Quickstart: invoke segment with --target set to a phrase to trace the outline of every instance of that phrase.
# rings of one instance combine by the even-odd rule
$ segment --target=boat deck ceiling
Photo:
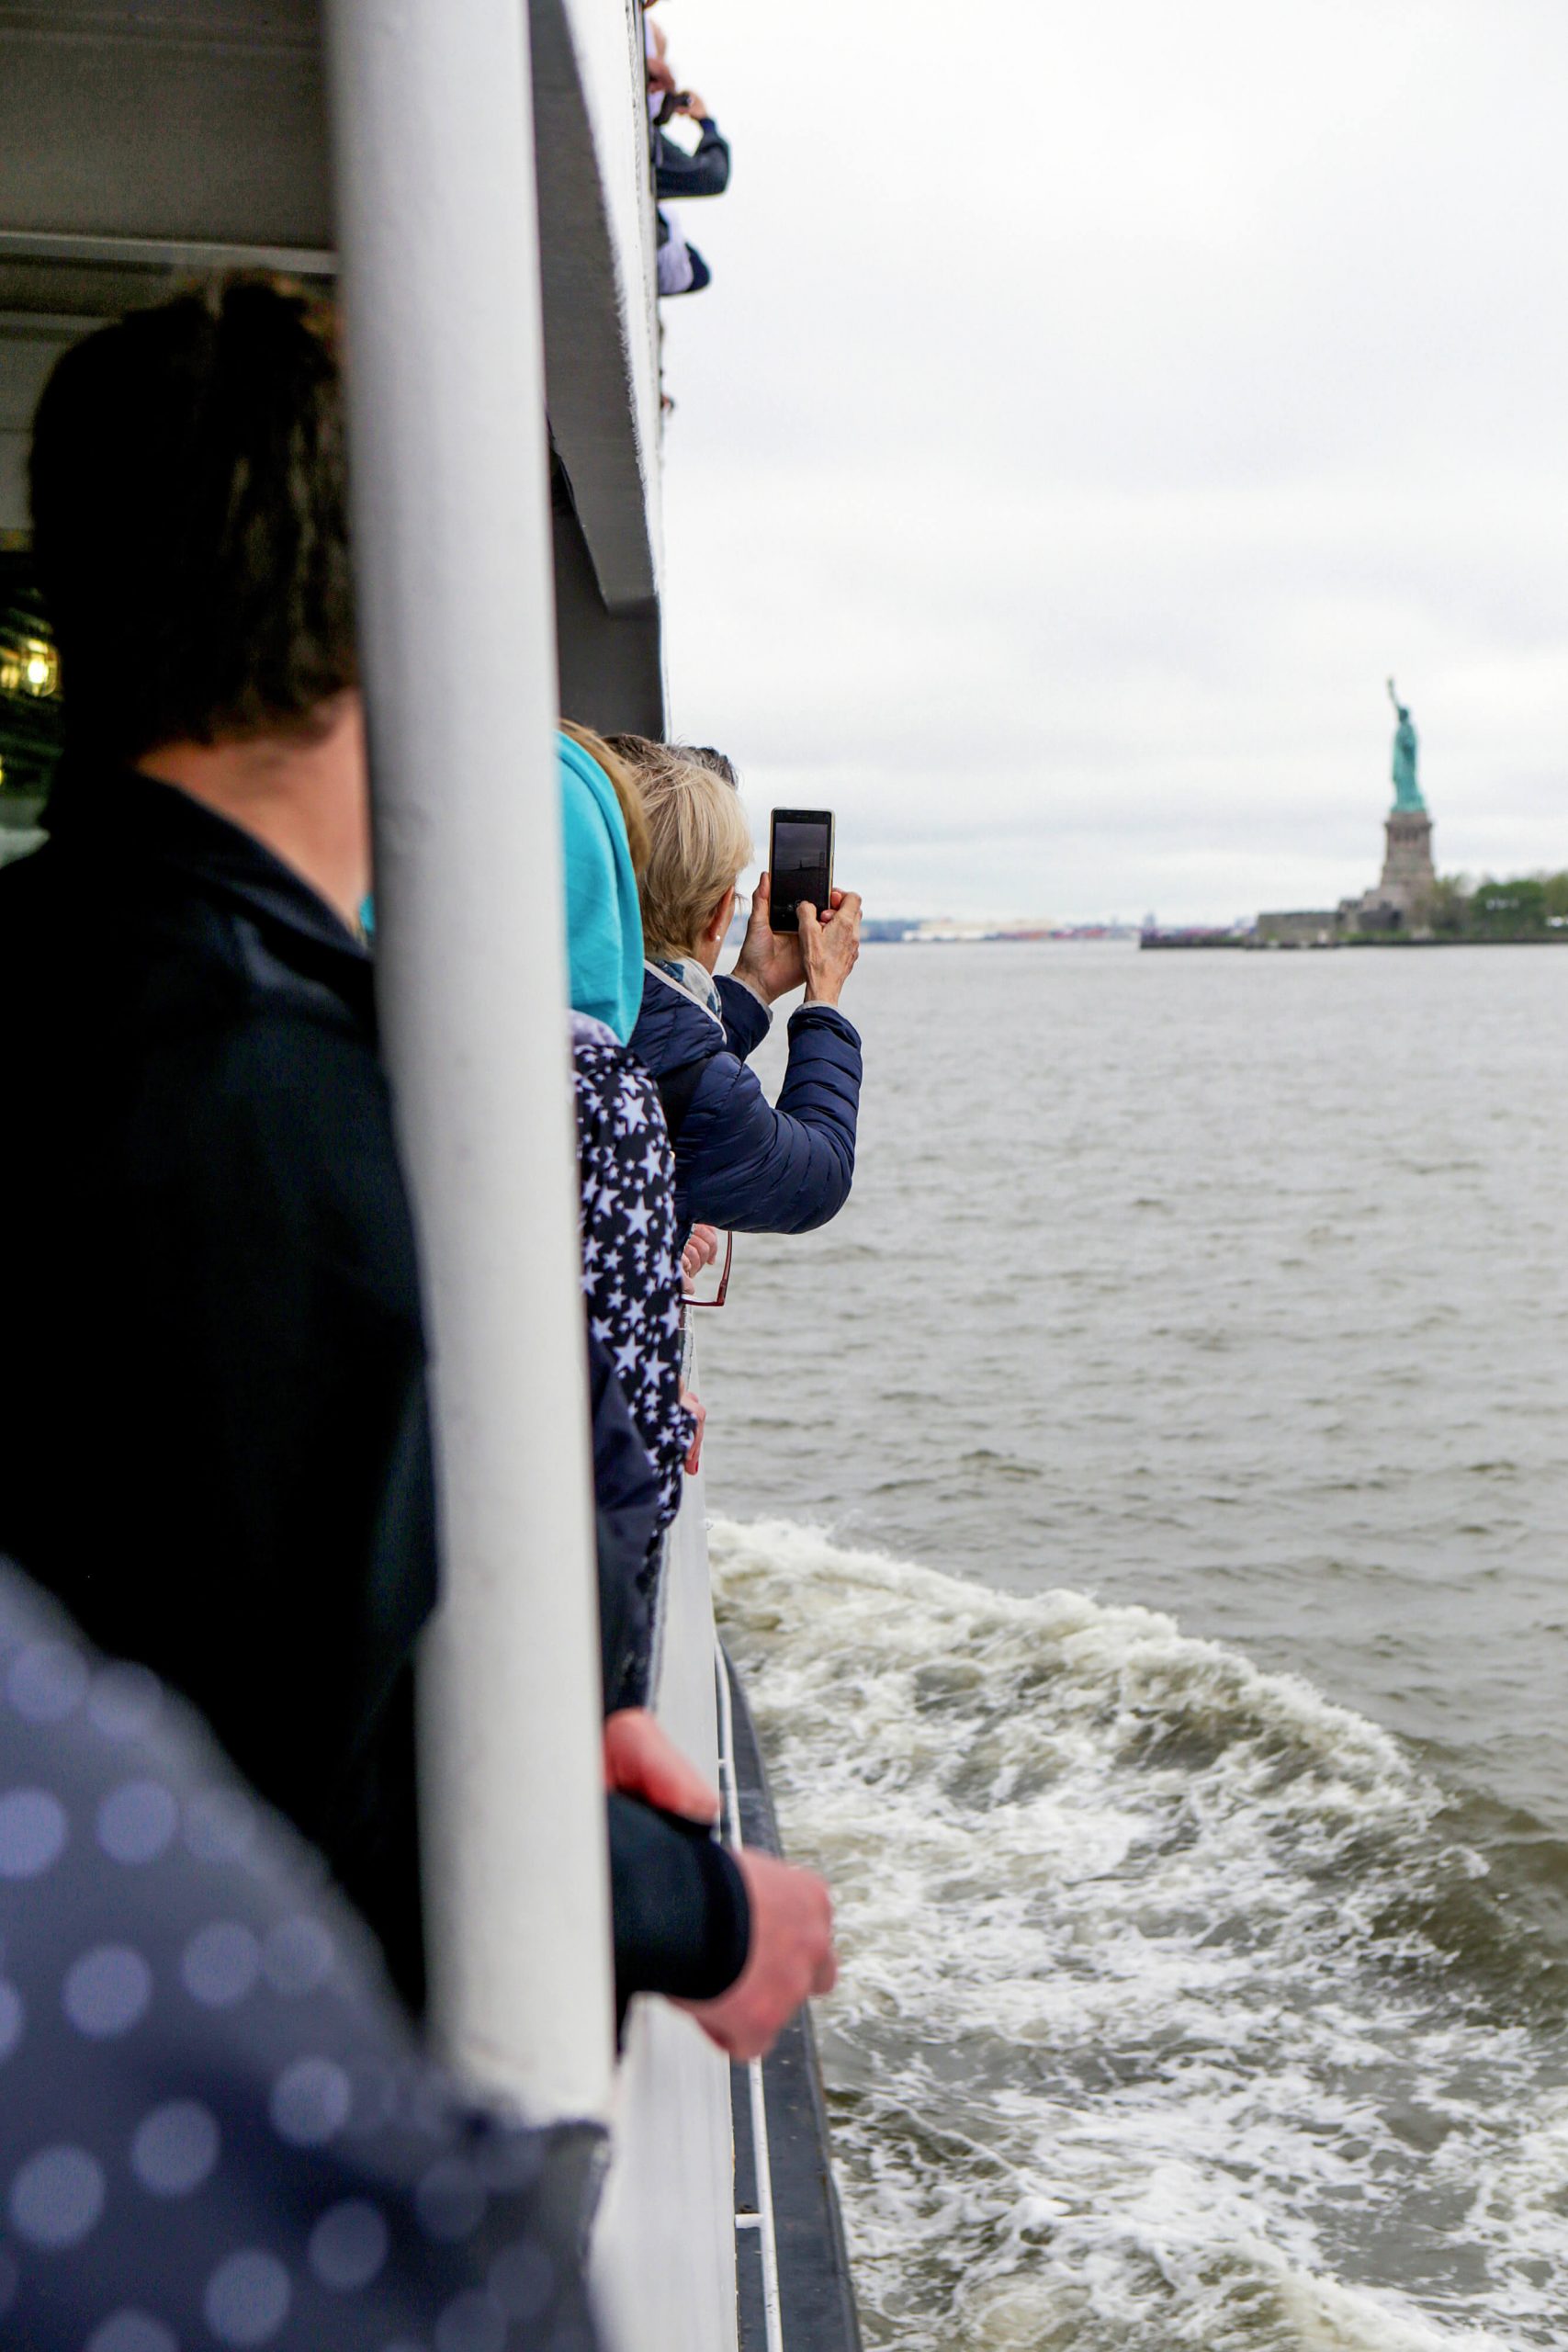
[[[327,121],[318,0],[0,0],[0,536],[26,527],[23,467],[27,426],[39,390],[57,353],[85,329],[209,270],[250,266],[329,278],[333,272]],[[534,56],[548,420],[592,589],[606,618],[624,620],[622,656],[650,634],[657,679],[659,390],[641,89],[640,40],[625,0],[528,0]],[[648,671],[645,643],[630,666]]]

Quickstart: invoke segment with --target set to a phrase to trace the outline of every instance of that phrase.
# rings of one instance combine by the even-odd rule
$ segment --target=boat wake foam
[[[1454,1837],[1443,1793],[1393,1737],[1293,1678],[1261,1672],[1232,1648],[1184,1636],[1169,1617],[1063,1591],[1023,1598],[771,1522],[716,1524],[710,1541],[722,1632],[746,1674],[790,1850],[829,1874],[839,1907],[842,1985],[818,2019],[867,2339],[919,2352],[974,2346],[1061,2352],[1499,2352],[1561,2343],[1568,2245],[1568,2034],[1541,1992],[1541,1962],[1489,1885],[1485,1860]]]

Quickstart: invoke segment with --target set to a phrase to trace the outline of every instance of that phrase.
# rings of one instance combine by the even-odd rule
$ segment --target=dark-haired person
[[[0,1542],[103,1648],[150,1666],[197,1702],[245,1776],[317,1844],[377,1933],[402,1995],[417,2007],[423,1990],[411,1651],[435,1597],[434,1520],[416,1252],[377,1043],[371,970],[354,925],[370,882],[367,775],[356,673],[338,369],[332,314],[299,292],[239,279],[135,313],[76,344],[57,364],[38,406],[30,463],[35,569],[60,648],[67,747],[39,853],[0,873],[0,989],[15,1012],[7,1050],[8,1150],[0,1157],[0,1223],[25,1240],[7,1269]],[[742,1997],[766,1943],[727,1856],[626,1795],[611,1800],[620,1989]],[[637,1444],[612,1377],[595,1394]],[[634,1564],[646,1534],[619,1532]]]
[[[14,1011],[6,1063],[16,1148],[0,1159],[0,1218],[31,1238],[8,1283],[0,1544],[61,1600],[96,1644],[152,1666],[197,1702],[242,1770],[317,1844],[377,1930],[405,1997],[423,1996],[411,1650],[436,1594],[432,1478],[415,1249],[377,1046],[370,967],[355,930],[370,878],[369,800],[356,662],[335,330],[325,307],[256,281],[134,313],[66,352],[39,400],[29,461],[35,571],[60,648],[66,743],[39,853],[0,873],[0,985]]]

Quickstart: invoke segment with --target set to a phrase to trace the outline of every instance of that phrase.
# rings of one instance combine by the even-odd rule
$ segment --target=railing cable
[[[736,2229],[757,2229],[761,2262],[763,2307],[766,2352],[784,2352],[763,2066],[761,2059],[752,2059],[747,2067],[757,2208],[755,2213],[735,2212]],[[719,1773],[726,1834],[735,1850],[743,1846],[734,1750],[733,1706],[728,1665],[721,1647],[716,1645],[716,1672],[719,1722]]]

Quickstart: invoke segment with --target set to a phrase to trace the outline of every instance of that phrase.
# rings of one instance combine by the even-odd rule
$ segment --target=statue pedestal
[[[1437,878],[1431,852],[1432,820],[1425,810],[1394,809],[1385,821],[1385,862],[1375,898],[1386,905],[1397,908],[1407,922],[1419,920],[1430,899]]]

